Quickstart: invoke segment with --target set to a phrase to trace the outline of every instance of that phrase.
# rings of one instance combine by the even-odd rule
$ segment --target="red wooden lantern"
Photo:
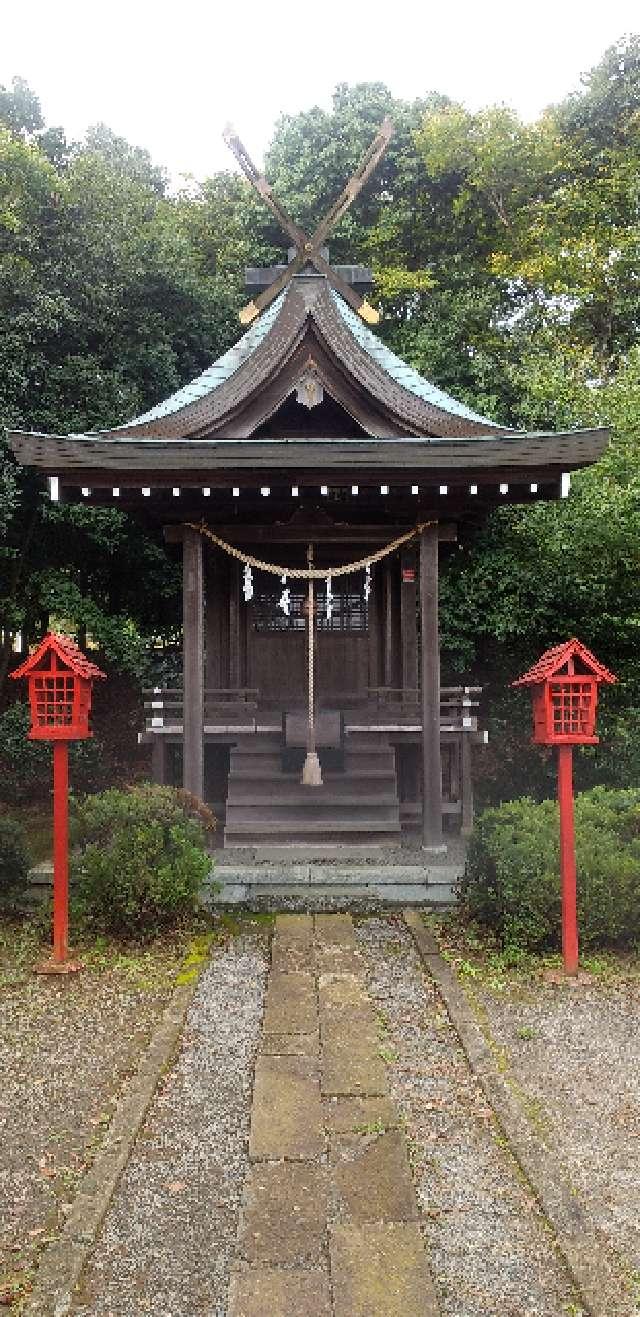
[[[27,677],[31,717],[30,739],[66,741],[90,737],[89,718],[91,703],[91,683],[94,678],[104,678],[105,674],[83,655],[73,640],[67,637],[50,633],[46,636],[33,654],[11,674],[14,679]]]
[[[68,741],[90,737],[89,722],[92,680],[106,676],[96,665],[86,658],[70,638],[50,633],[43,640],[36,650],[11,676],[16,679],[27,678],[31,718],[30,739],[53,741],[54,816],[53,957],[39,968],[44,972],[62,973],[80,967],[68,957]]]
[[[514,686],[531,686],[533,701],[533,743],[551,745],[596,744],[599,739],[595,733],[598,686],[601,682],[612,683],[617,679],[595,657],[589,650],[575,638],[546,651],[532,668],[514,682]]]
[[[598,740],[595,730],[598,689],[600,683],[614,683],[616,679],[581,642],[574,638],[545,652],[533,667],[514,682],[512,686],[531,686],[533,702],[533,743],[558,746],[558,791],[560,811],[560,850],[562,897],[562,943],[564,966],[567,974],[576,975],[578,968],[578,947],[574,810],[572,767],[572,747],[576,744],[596,744]]]

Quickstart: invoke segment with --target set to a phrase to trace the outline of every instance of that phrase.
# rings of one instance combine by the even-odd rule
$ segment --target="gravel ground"
[[[0,925],[0,1239],[0,1303],[8,1307],[23,1294],[40,1248],[60,1228],[68,1203],[107,1126],[124,1080],[130,1074],[171,991],[179,957],[164,948],[125,958],[112,952],[92,958],[82,974],[56,979],[34,976],[31,966],[38,957],[38,944],[21,926]]]
[[[486,1012],[493,1038],[505,1050],[509,1068],[532,1107],[541,1136],[554,1146],[563,1161],[569,1178],[583,1197],[595,1227],[620,1259],[636,1295],[629,1300],[629,1314],[640,1313],[640,979],[621,977],[613,982],[575,988],[539,984],[523,992],[514,986],[498,994],[473,987]]]
[[[247,1147],[254,1060],[260,1031],[267,959],[259,939],[247,936],[237,938],[218,950],[202,976],[187,1019],[180,1052],[155,1100],[108,1212],[74,1310],[78,1317],[138,1317],[138,1313],[166,1317],[225,1316],[230,1266],[234,1255],[239,1205],[248,1163]]]
[[[432,983],[424,974],[410,935],[399,917],[361,920],[358,925],[358,939],[368,961],[369,988],[387,1030],[387,1045],[396,1059],[390,1067],[391,1092],[404,1116],[418,1194],[423,1212],[435,1281],[443,1313],[450,1317],[541,1317],[579,1316],[582,1312],[537,1204],[504,1144],[478,1082],[471,1073],[459,1043]]]

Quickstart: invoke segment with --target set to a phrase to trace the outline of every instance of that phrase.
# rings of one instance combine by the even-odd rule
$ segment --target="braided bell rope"
[[[337,567],[325,568],[291,568],[267,562],[243,551],[218,536],[203,522],[199,524],[188,522],[185,526],[198,532],[234,558],[254,569],[281,576],[310,581],[345,575],[361,570],[378,562],[417,536],[424,530],[437,524],[435,520],[418,523],[409,531],[394,539],[381,549],[361,559]]]
[[[310,579],[308,585],[308,617],[307,621],[308,633],[308,723],[310,734],[309,749],[315,749],[314,739],[315,723],[315,693],[314,689],[315,675],[314,615],[314,586],[313,579]]]

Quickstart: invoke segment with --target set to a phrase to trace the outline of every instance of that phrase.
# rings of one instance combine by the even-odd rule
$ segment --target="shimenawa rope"
[[[414,528],[393,540],[381,549],[369,554],[365,558],[336,567],[324,568],[292,568],[267,562],[244,552],[215,534],[212,530],[203,523],[186,523],[187,527],[196,531],[210,540],[224,551],[244,564],[261,571],[280,576],[285,574],[293,579],[312,580],[325,580],[329,577],[345,575],[359,571],[378,562],[420,534],[423,530],[436,524],[436,521],[419,522]]]

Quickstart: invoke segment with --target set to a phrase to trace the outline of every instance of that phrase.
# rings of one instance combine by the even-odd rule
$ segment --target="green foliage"
[[[48,743],[26,739],[31,721],[28,704],[17,702],[10,706],[0,717],[0,800],[8,803],[23,804],[33,800],[48,799],[51,791],[52,754]],[[109,766],[105,763],[104,749],[99,739],[94,737],[70,743],[70,778],[72,787],[79,791],[95,790],[106,784],[109,776]]]
[[[471,839],[466,868],[460,887],[461,905],[468,918],[493,931],[502,946],[535,951],[559,946],[561,923],[559,863],[559,821],[557,804],[549,799],[538,803],[525,797],[487,811],[478,819]],[[640,789],[617,791],[597,787],[576,797],[576,842],[580,941],[585,948],[605,945],[636,946],[640,939]]]
[[[31,863],[24,830],[18,822],[8,817],[0,816],[0,905],[11,898],[25,883]]]
[[[86,799],[74,808],[73,837],[80,851],[73,863],[73,872],[78,881],[78,899],[86,918],[99,932],[150,936],[161,928],[172,926],[196,910],[202,886],[212,864],[206,851],[203,813],[210,826],[213,821],[202,808],[194,818],[194,800],[170,788],[145,785],[123,791],[112,789]]]

